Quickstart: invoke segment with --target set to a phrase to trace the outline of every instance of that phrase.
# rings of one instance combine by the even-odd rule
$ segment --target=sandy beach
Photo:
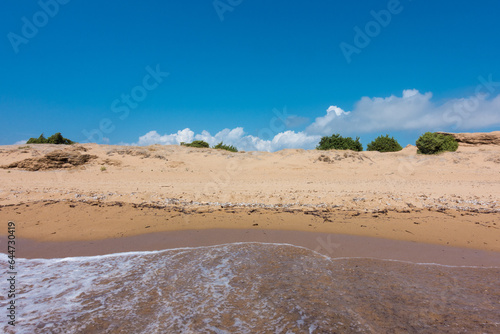
[[[440,1],[321,1],[306,5],[296,1],[158,1],[125,3],[43,0],[31,2],[4,1],[0,24],[4,33],[0,87],[1,124],[0,149],[0,277],[0,334],[136,334],[373,333],[500,333],[500,35],[497,31],[500,2]]]
[[[156,145],[144,147],[79,144],[69,146],[47,145],[0,146],[0,181],[0,218],[2,222],[15,221],[17,238],[41,242],[59,242],[115,239],[162,232],[220,229],[238,229],[312,232],[360,236],[500,252],[500,147],[495,143],[462,143],[457,151],[430,156],[417,154],[414,145],[394,153],[303,150],[283,150],[275,153],[259,152],[243,152],[233,153],[221,150]],[[0,233],[4,238],[8,232],[5,227]],[[197,246],[189,242],[184,246]]]

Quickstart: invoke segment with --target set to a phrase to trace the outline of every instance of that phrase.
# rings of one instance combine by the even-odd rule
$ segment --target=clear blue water
[[[482,268],[416,264],[394,261],[366,259],[332,259],[305,248],[282,244],[246,243],[236,243],[224,245],[150,252],[125,253],[102,256],[58,259],[18,259],[18,316],[15,331],[8,323],[4,314],[1,324],[5,333],[321,333],[438,333],[500,333],[500,268]],[[6,294],[0,297],[1,310],[6,310]],[[6,255],[2,254],[1,269],[6,272]]]

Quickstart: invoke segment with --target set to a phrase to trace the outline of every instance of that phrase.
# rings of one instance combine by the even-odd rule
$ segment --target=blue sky
[[[172,144],[202,138],[213,144],[221,140],[242,149],[275,150],[291,147],[314,148],[321,136],[339,133],[345,136],[360,136],[364,146],[378,135],[388,133],[398,139],[402,145],[413,144],[422,132],[438,130],[460,132],[492,131],[500,129],[500,3],[496,1],[425,1],[421,0],[359,1],[265,1],[261,0],[153,1],[96,1],[60,0],[22,1],[4,0],[0,14],[0,116],[0,144],[5,145],[56,132],[76,141],[118,144]]]

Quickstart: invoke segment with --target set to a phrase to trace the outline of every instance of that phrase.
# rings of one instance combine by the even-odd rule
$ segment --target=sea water
[[[457,267],[359,258],[332,259],[308,249],[286,244],[248,243],[234,243],[216,246],[57,259],[19,259],[17,263],[17,315],[15,328],[7,324],[7,301],[5,293],[0,298],[3,333],[301,333],[433,333],[437,332],[500,333],[500,268]],[[7,255],[2,254],[0,268],[7,273]],[[8,282],[4,281],[1,285],[6,292]]]

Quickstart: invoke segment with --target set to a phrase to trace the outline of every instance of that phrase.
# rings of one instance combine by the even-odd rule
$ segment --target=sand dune
[[[21,215],[13,215],[13,210],[24,205],[43,205],[38,201],[51,201],[51,211],[44,216],[45,220],[57,221],[58,226],[74,226],[75,234],[60,234],[60,240],[68,240],[110,237],[120,233],[127,235],[144,233],[142,224],[140,231],[132,233],[133,226],[122,218],[132,216],[132,210],[107,227],[118,231],[107,230],[101,212],[117,210],[116,203],[172,209],[180,207],[200,211],[233,207],[246,212],[240,216],[232,215],[227,224],[219,223],[225,219],[192,219],[190,223],[173,224],[164,219],[175,214],[164,212],[149,213],[158,220],[156,230],[191,229],[201,227],[238,227],[249,210],[296,210],[302,214],[322,210],[319,218],[289,224],[275,223],[267,228],[305,230],[317,220],[321,222],[331,214],[363,218],[363,214],[373,219],[352,229],[345,228],[339,222],[316,230],[378,236],[391,238],[457,245],[496,250],[495,244],[500,238],[499,222],[500,176],[500,145],[461,145],[457,151],[431,156],[416,154],[416,147],[408,146],[399,152],[391,153],[286,149],[278,152],[243,152],[233,153],[221,150],[156,145],[145,147],[118,146],[87,144],[64,147],[45,145],[0,146],[0,192],[1,218],[11,220],[22,216],[26,224],[25,236],[35,239],[55,240],[50,235],[42,238],[43,232],[33,233],[40,210],[21,210]],[[375,220],[373,216],[380,212],[407,215],[397,229],[389,223],[383,229],[384,219]],[[405,232],[410,224],[413,229],[421,222],[431,220],[435,228],[428,225],[425,232],[417,237]],[[100,227],[91,237],[79,224],[85,224],[86,211]],[[447,229],[453,222],[438,217],[449,212],[463,230]],[[452,232],[463,237],[443,238],[436,234]],[[75,203],[73,207],[54,205],[60,201]],[[374,225],[374,231],[368,232],[363,226]],[[252,227],[249,220],[240,227]],[[476,238],[469,235],[476,232]]]
[[[146,147],[109,146],[87,144],[63,149],[69,153],[97,157],[84,164],[74,167],[68,163],[52,168],[48,165],[37,172],[26,171],[26,167],[40,165],[35,159],[47,160],[46,156],[62,149],[58,145],[31,145],[27,148],[12,146],[0,146],[0,164],[5,166],[16,163],[25,168],[0,169],[1,184],[0,204],[13,204],[25,201],[52,199],[88,199],[134,203],[163,203],[169,200],[184,202],[283,205],[337,206],[348,209],[382,210],[388,208],[453,208],[498,211],[499,207],[497,201],[500,197],[500,146],[460,147],[457,152],[428,156],[416,154],[416,147],[409,146],[397,153],[301,150],[288,149],[273,153],[261,152],[232,153],[220,150],[155,145]]]

